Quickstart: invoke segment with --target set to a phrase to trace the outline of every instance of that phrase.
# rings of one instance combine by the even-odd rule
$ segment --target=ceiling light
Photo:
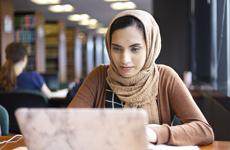
[[[81,17],[81,15],[79,14],[76,14],[68,16],[68,19],[71,21],[79,21]]]
[[[96,25],[98,21],[95,19],[90,19],[89,21],[89,25],[93,25],[92,26]]]
[[[85,20],[89,19],[89,15],[87,14],[81,14],[81,20],[84,20],[87,19]]]
[[[95,29],[99,26],[95,25],[88,25],[88,28],[91,29]]]
[[[84,20],[80,20],[79,25],[88,26],[89,24],[89,20],[87,19],[82,19]]]
[[[103,0],[106,2],[117,2],[126,1],[130,1],[128,0]]]
[[[49,10],[56,13],[67,12],[71,12],[75,9],[74,8],[73,6],[69,4],[64,4],[66,5],[53,5],[49,7]]]
[[[99,28],[97,30],[98,35],[99,34],[106,34],[107,30],[107,28],[103,27]]]
[[[79,21],[87,19],[89,19],[89,15],[87,14],[73,14],[75,15],[71,15],[67,18],[71,21]]]
[[[31,0],[32,2],[38,4],[38,5],[42,5],[55,4],[59,4],[60,2],[60,0]]]
[[[96,29],[98,26],[98,21],[95,19],[89,19],[89,21],[88,28],[92,29]]]
[[[135,9],[136,7],[135,3],[131,2],[117,2],[113,3],[110,5],[112,9],[117,10],[131,9]]]

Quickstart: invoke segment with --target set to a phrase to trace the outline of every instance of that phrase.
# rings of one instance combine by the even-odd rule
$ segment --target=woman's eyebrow
[[[130,47],[137,47],[143,45],[139,43],[136,43],[129,46]],[[118,47],[122,47],[123,46],[113,43],[110,45]]]
[[[130,47],[141,46],[141,44],[140,43],[136,43],[129,46]]]
[[[111,45],[114,46],[121,47],[123,46],[117,45],[119,44],[112,43]]]

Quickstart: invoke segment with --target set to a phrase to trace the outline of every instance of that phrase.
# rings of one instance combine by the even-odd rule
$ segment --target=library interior
[[[212,128],[215,136],[215,140],[211,145],[198,147],[202,150],[221,149],[225,150],[230,149],[230,131],[228,127],[230,126],[230,41],[230,2],[227,0],[189,0],[185,1],[179,0],[100,0],[46,0],[29,0],[0,0],[0,71],[3,67],[7,58],[6,50],[8,45],[13,42],[21,43],[26,47],[27,53],[27,64],[24,70],[26,72],[35,72],[41,76],[42,80],[46,85],[49,91],[47,95],[39,91],[24,90],[4,91],[0,84],[0,148],[12,149],[26,144],[24,139],[15,140],[15,143],[4,142],[14,137],[13,135],[21,133],[14,111],[21,107],[38,108],[66,108],[71,102],[86,77],[97,67],[103,64],[110,64],[110,58],[107,51],[106,40],[106,33],[111,21],[116,14],[124,10],[138,9],[147,11],[154,17],[160,29],[161,39],[161,52],[155,64],[164,64],[174,69],[177,73],[190,93],[195,102]],[[180,116],[175,115],[172,124],[181,124]],[[1,115],[1,106],[8,116],[6,118]]]

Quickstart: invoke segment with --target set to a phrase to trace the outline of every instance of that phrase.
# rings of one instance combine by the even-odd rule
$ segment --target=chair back
[[[20,133],[20,130],[17,123],[14,113],[17,108],[26,107],[30,108],[43,107],[48,107],[48,101],[46,97],[39,92],[31,91],[14,91],[12,92],[0,92],[0,105],[4,106],[7,110],[9,114],[9,129],[10,133],[12,133],[16,134]]]
[[[5,136],[9,134],[9,115],[7,110],[1,105],[0,106],[0,123],[1,135]]]
[[[229,128],[230,124],[230,98],[223,95],[220,95],[216,94],[216,91],[201,91],[199,97],[196,97],[195,100],[197,104],[206,118],[210,125],[211,125],[214,132],[215,138],[215,140],[222,141],[229,141],[230,139],[230,132]]]

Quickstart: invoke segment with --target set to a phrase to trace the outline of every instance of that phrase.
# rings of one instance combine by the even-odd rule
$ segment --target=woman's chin
[[[123,73],[125,72],[120,72],[120,75],[125,78],[129,78],[134,76],[136,74],[129,72],[127,72]]]

